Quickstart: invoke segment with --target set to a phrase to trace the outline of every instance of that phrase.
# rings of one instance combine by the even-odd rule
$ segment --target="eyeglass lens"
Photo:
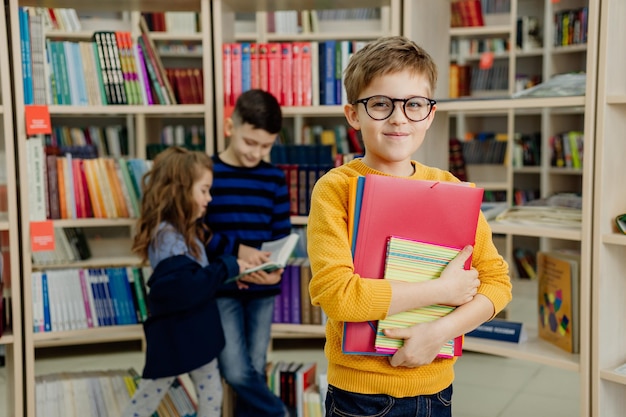
[[[395,104],[394,101],[398,101],[385,96],[373,96],[366,102],[366,109],[369,116],[377,120],[382,120],[391,116],[395,108]],[[406,117],[412,121],[420,121],[428,117],[431,110],[431,103],[427,98],[421,97],[413,97],[403,103],[403,109]]]

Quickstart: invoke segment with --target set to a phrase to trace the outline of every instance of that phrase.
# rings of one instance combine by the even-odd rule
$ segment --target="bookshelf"
[[[582,223],[580,228],[573,229],[491,222],[495,242],[509,264],[513,281],[513,301],[509,307],[509,320],[524,322],[529,338],[527,342],[517,345],[479,339],[467,338],[465,346],[468,350],[536,362],[570,371],[578,377],[580,390],[580,416],[586,416],[591,406],[590,387],[592,341],[592,289],[592,281],[593,215],[593,201],[601,201],[594,192],[594,154],[596,90],[597,38],[600,10],[600,1],[559,1],[510,0],[510,11],[485,17],[485,27],[453,27],[446,34],[436,28],[449,25],[450,1],[435,5],[427,0],[404,2],[403,33],[421,43],[428,51],[432,51],[440,71],[436,95],[438,102],[437,116],[418,158],[445,169],[448,165],[447,142],[441,138],[457,137],[462,140],[468,132],[474,133],[487,131],[502,133],[509,150],[513,149],[515,133],[539,134],[541,156],[537,163],[530,166],[514,164],[512,152],[507,153],[504,163],[466,165],[468,179],[487,191],[498,192],[509,205],[515,204],[515,191],[519,189],[536,189],[539,197],[546,198],[557,192],[581,193]],[[515,268],[514,251],[518,246],[534,251],[559,249],[577,249],[581,252],[580,313],[580,352],[575,354],[564,351],[540,339],[537,332],[537,308],[535,303],[516,304],[519,295],[536,292],[536,282],[520,278]],[[453,78],[448,76],[453,64],[462,63],[476,68],[484,54],[471,52],[470,41],[502,38],[512,47],[493,52],[493,65],[506,67],[504,89],[481,91],[473,88],[470,95],[457,100],[449,99]],[[558,73],[585,71],[587,80],[584,95],[562,97],[510,98],[516,91],[516,81],[523,72],[546,81]],[[577,9],[584,6],[588,8],[588,36],[585,44],[555,46],[551,41],[555,36],[553,17],[561,11]],[[584,162],[581,168],[556,167],[551,165],[550,137],[570,130],[584,132]],[[537,16],[544,42],[539,46],[516,48],[517,20],[523,16]],[[617,201],[612,204],[602,210],[617,210]],[[610,274],[613,283],[620,278],[617,273]],[[426,9],[430,19],[419,19]],[[616,116],[611,129],[620,125]],[[612,195],[612,201],[622,199],[619,195]],[[603,227],[608,230],[609,224],[605,217]],[[450,53],[450,44],[457,45]]]
[[[9,13],[13,74],[23,74],[18,7],[64,7],[77,9],[79,17],[88,16],[97,18],[85,22],[84,29],[72,32],[60,30],[45,32],[43,36],[46,41],[90,42],[95,30],[117,30],[129,32],[134,42],[141,35],[140,26],[141,11],[188,11],[197,13],[200,30],[196,33],[155,32],[150,36],[157,48],[168,43],[190,44],[204,53],[199,54],[179,53],[164,53],[162,60],[165,68],[192,68],[200,70],[203,79],[202,92],[205,99],[202,103],[169,105],[122,104],[96,105],[68,105],[52,104],[49,100],[44,103],[49,111],[52,128],[63,126],[86,128],[92,126],[103,129],[119,127],[126,136],[127,146],[122,145],[121,159],[144,159],[149,156],[149,148],[160,144],[167,126],[189,128],[193,126],[208,133],[205,141],[197,145],[210,154],[215,150],[211,141],[213,129],[212,51],[209,0],[199,0],[176,2],[153,1],[125,2],[70,1],[58,2],[10,0],[8,9]],[[13,320],[23,320],[24,343],[17,337],[6,336],[0,341],[9,347],[16,346],[24,355],[23,360],[18,356],[20,370],[15,378],[16,396],[18,407],[25,406],[15,415],[36,416],[35,377],[39,375],[37,368],[37,352],[47,348],[67,348],[84,345],[104,344],[126,346],[138,346],[143,343],[143,332],[141,324],[102,326],[83,329],[35,332],[33,326],[34,315],[32,306],[36,299],[33,290],[34,275],[42,270],[55,271],[64,268],[99,268],[141,266],[138,258],[129,251],[136,219],[125,216],[108,216],[104,218],[69,218],[49,220],[55,228],[83,228],[93,256],[85,260],[69,261],[43,266],[33,263],[30,236],[34,203],[27,186],[35,175],[29,164],[28,143],[34,139],[26,133],[24,81],[22,77],[13,77],[13,100],[15,104],[15,129],[12,129],[10,108],[3,107],[4,137],[16,136],[17,171],[23,183],[19,193],[21,226],[1,226],[11,229],[16,269],[21,265],[21,276],[15,275],[14,283],[21,283],[24,292],[13,305],[18,307],[21,299],[26,307],[22,315],[16,313]],[[5,68],[2,72],[3,103],[12,102],[7,94],[11,87],[4,77],[10,72]],[[9,182],[12,198],[9,203],[16,206],[17,194],[14,182]],[[12,148],[5,144],[6,155],[14,155]],[[11,210],[11,215],[17,218],[17,210]],[[17,258],[18,246],[21,250],[21,259]],[[17,233],[21,234],[21,245],[17,240]],[[13,218],[8,224],[18,224]],[[8,162],[8,170],[14,166]],[[2,60],[3,65],[8,65],[6,60]],[[70,349],[74,354],[79,350]]]
[[[617,41],[625,33],[621,21],[626,15],[626,6],[618,1],[602,1],[601,9],[599,55],[595,169],[594,228],[592,303],[591,365],[592,405],[591,416],[618,415],[626,405],[626,374],[615,369],[626,362],[626,330],[620,320],[613,319],[624,315],[624,297],[626,293],[626,279],[624,257],[626,250],[626,236],[618,231],[614,221],[617,215],[622,214],[626,207],[626,197],[620,184],[621,179],[622,153],[626,150],[618,132],[623,128],[626,115],[626,78],[618,71],[618,67],[626,62],[626,56]]]
[[[219,0],[212,1],[214,35],[213,33],[213,49],[215,53],[216,147],[217,153],[225,148],[224,134],[221,121],[225,118],[229,110],[224,103],[224,73],[222,65],[222,45],[226,43],[241,42],[263,43],[274,42],[306,42],[317,43],[329,40],[344,41],[350,40],[367,41],[383,35],[400,34],[400,22],[401,2],[396,0],[368,1],[364,2],[344,1],[335,2],[327,7],[331,13],[338,9],[351,11],[357,8],[376,8],[375,18],[355,19],[347,19],[345,15],[334,21],[321,21],[297,33],[278,33],[268,28],[268,16],[279,10],[295,10],[300,16],[300,21],[311,19],[311,15],[319,5],[315,2],[283,2],[275,7],[253,6],[243,1]],[[283,106],[283,123],[293,143],[301,143],[303,127],[309,125],[320,124],[329,129],[336,124],[346,124],[342,105],[319,105],[319,92],[312,91],[314,105],[298,106]],[[272,327],[272,339],[294,338],[313,339],[324,337],[324,326],[277,323]],[[315,46],[312,53],[313,81],[314,88],[320,76],[318,68],[319,60],[315,57],[317,48]],[[296,227],[306,226],[307,216],[292,216],[292,224]]]
[[[4,299],[6,312],[10,319],[10,325],[5,327],[0,338],[0,347],[4,350],[5,360],[5,367],[3,371],[3,378],[6,382],[6,390],[0,393],[2,412],[9,416],[22,416],[24,411],[23,402],[24,397],[22,363],[23,352],[22,327],[22,299],[20,279],[20,269],[17,182],[12,103],[9,51],[9,35],[5,8],[1,8],[0,13],[0,176],[0,186],[2,190],[0,197],[0,249],[5,272],[0,271],[3,289],[0,294]]]

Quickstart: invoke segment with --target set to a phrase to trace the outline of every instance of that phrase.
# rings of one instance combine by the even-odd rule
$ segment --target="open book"
[[[277,240],[273,241],[264,242],[259,250],[271,252],[270,260],[260,265],[255,266],[246,270],[239,275],[228,280],[229,281],[241,278],[242,276],[256,271],[263,270],[269,272],[278,269],[284,268],[287,262],[294,250],[299,239],[299,235],[294,233]]]

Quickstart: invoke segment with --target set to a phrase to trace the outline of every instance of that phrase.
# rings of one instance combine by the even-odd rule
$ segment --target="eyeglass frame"
[[[436,100],[421,96],[412,96],[408,98],[404,99],[397,98],[393,98],[383,95],[377,94],[379,95],[375,95],[361,99],[356,100],[351,104],[355,105],[361,103],[362,103],[368,116],[373,120],[380,121],[390,118],[395,110],[396,106],[396,102],[403,102],[402,109],[403,113],[407,120],[414,122],[419,122],[427,119],[432,112],[433,107],[437,104]],[[367,102],[374,97],[383,97],[392,101],[392,110],[389,115],[381,119],[378,119],[371,116],[368,110]],[[427,100],[429,103],[429,110],[427,114],[423,119],[415,120],[409,117],[406,112],[406,106],[407,102],[416,98],[421,98]]]

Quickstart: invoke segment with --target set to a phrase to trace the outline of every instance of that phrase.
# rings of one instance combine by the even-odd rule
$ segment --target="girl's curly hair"
[[[141,213],[137,226],[132,249],[134,253],[141,256],[143,261],[147,260],[149,246],[156,237],[159,224],[164,221],[169,223],[183,236],[191,254],[195,257],[199,256],[203,248],[198,245],[195,238],[198,237],[205,245],[210,237],[210,232],[204,223],[196,218],[196,204],[193,199],[192,190],[194,184],[208,169],[211,173],[213,169],[212,159],[206,154],[198,151],[190,151],[180,147],[173,146],[168,148],[159,154],[155,158],[152,168],[142,177],[142,190]]]

